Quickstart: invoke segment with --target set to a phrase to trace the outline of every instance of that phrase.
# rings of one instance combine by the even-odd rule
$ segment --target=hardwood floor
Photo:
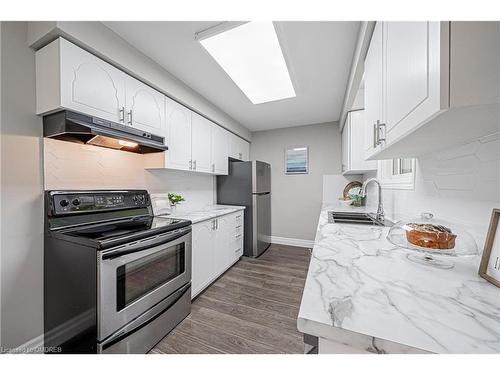
[[[273,244],[262,256],[256,259],[244,257],[196,298],[193,302],[191,314],[167,336],[152,349],[150,353],[179,354],[227,353],[240,354],[304,353],[302,334],[297,331],[296,321],[310,258],[309,249]]]

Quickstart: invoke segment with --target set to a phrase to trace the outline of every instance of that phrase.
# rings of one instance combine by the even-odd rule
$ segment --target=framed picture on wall
[[[299,147],[289,148],[285,149],[285,174],[308,174],[308,147],[304,146]]]
[[[492,215],[483,253],[479,271],[479,275],[491,283],[500,288],[500,226],[499,228],[500,209],[493,209]]]

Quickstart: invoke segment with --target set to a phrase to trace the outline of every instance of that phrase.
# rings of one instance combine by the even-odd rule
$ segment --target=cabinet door
[[[193,225],[192,238],[192,297],[196,296],[199,293],[212,281],[215,276],[214,259],[215,232],[213,229],[213,220],[198,223]]]
[[[417,128],[448,107],[448,71],[449,41],[446,23],[441,27],[440,22],[384,22],[384,55],[386,68],[384,104],[386,116],[386,147]]]
[[[365,160],[364,145],[364,141],[366,129],[365,122],[365,110],[360,110],[358,111],[349,112],[349,124],[348,143],[349,147],[348,152],[348,168],[354,171],[362,171],[377,170],[377,162],[375,161]]]
[[[209,173],[212,172],[212,160],[211,156],[212,150],[212,123],[203,117],[193,112],[192,117],[192,170]]]
[[[216,124],[212,124],[212,170],[215,174],[222,175],[228,175],[228,132],[224,129]]]
[[[232,262],[232,256],[233,250],[231,246],[231,228],[230,221],[228,216],[223,216],[216,219],[217,221],[216,230],[215,253],[215,268],[217,275],[221,274],[229,267]]]
[[[192,122],[191,111],[183,106],[167,98],[166,99],[166,106],[168,135],[166,141],[169,148],[166,155],[166,168],[184,170],[190,170],[191,162],[191,134]]]
[[[341,146],[342,154],[342,172],[347,172],[350,168],[349,157],[350,139],[349,135],[350,129],[350,113],[348,113],[345,124],[342,131],[342,139],[341,137],[342,142]]]
[[[386,89],[387,131],[396,126],[427,98],[429,89],[428,82],[429,75],[428,22],[384,22],[385,30]]]
[[[60,37],[60,53],[61,75],[60,79],[61,91],[61,106],[73,110],[115,122],[124,122],[123,110],[125,106],[125,83],[126,75],[109,64]]]
[[[240,148],[241,160],[245,161],[249,161],[250,159],[250,143],[240,138],[239,137]]]
[[[165,126],[165,96],[159,92],[139,81],[131,77],[127,76],[126,83],[126,123],[135,128],[154,134],[164,136],[166,131]]]
[[[232,158],[244,161],[249,161],[249,150],[250,144],[246,141],[239,137],[231,133],[228,133],[229,155]]]
[[[377,22],[375,26],[370,44],[365,61],[365,152],[366,157],[373,155],[380,147],[375,144],[376,132],[376,127],[377,121],[383,122],[382,101],[384,92],[383,87],[384,72],[383,71],[383,23]]]

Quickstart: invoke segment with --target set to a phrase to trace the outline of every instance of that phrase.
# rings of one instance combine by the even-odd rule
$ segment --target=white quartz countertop
[[[298,327],[301,332],[332,339],[340,333],[353,332],[436,353],[500,353],[500,289],[488,283],[478,276],[479,257],[467,258],[447,258],[455,263],[454,269],[441,269],[415,263],[408,260],[406,256],[411,251],[393,246],[386,238],[389,228],[362,225],[328,224],[327,210],[339,210],[340,206],[324,204],[320,215],[316,237],[298,318]],[[343,211],[351,209],[343,207]]]
[[[235,212],[240,211],[245,209],[245,206],[222,205],[210,205],[212,206],[207,206],[202,209],[187,211],[189,210],[183,211],[181,207],[177,207],[176,212],[168,214],[166,213],[160,213],[161,217],[162,216],[168,215],[169,218],[191,220],[193,224],[211,219]]]

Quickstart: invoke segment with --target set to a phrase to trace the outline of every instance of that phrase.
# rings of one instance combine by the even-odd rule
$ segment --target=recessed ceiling
[[[105,22],[106,25],[143,53],[153,59],[167,70],[250,130],[255,131],[319,123],[339,120],[360,22],[274,22],[296,93],[296,97],[260,104],[253,104],[231,79],[221,67],[194,37],[195,33],[215,25],[220,22],[179,22],[127,22]]]

